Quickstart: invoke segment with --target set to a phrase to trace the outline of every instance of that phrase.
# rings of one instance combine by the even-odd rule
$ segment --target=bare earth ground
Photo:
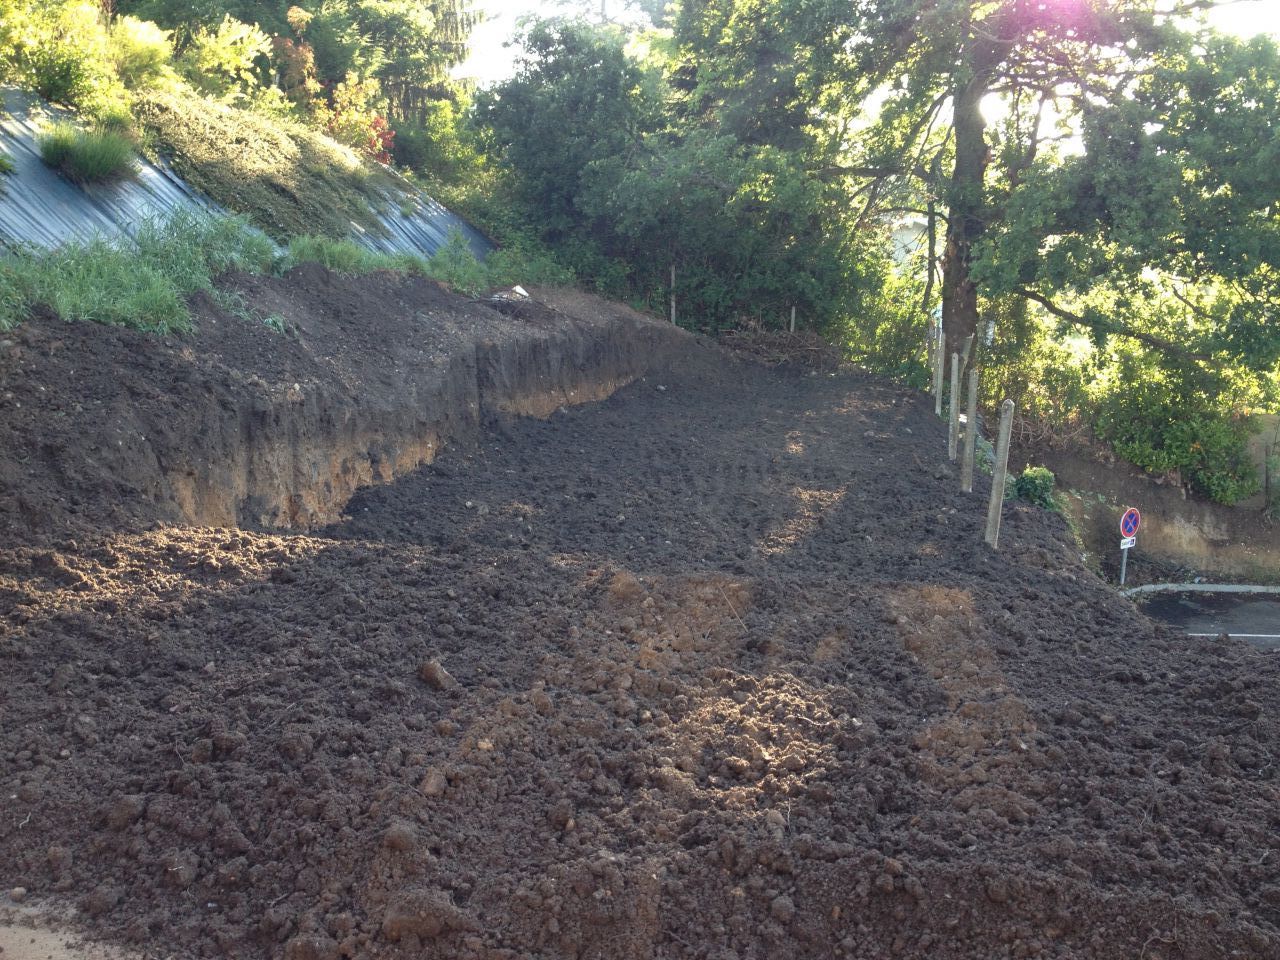
[[[857,374],[807,376],[738,363],[692,341],[684,358],[597,404],[537,420],[497,420],[479,440],[392,484],[359,492],[341,522],[310,534],[129,524],[77,527],[0,547],[0,891],[22,885],[30,901],[74,904],[80,930],[148,957],[708,958],[1270,958],[1280,956],[1280,773],[1275,764],[1280,661],[1235,642],[1190,641],[1148,620],[1081,567],[1062,519],[1025,506],[1008,509],[999,554],[980,544],[986,490],[966,498],[941,462],[943,431],[922,398]]]

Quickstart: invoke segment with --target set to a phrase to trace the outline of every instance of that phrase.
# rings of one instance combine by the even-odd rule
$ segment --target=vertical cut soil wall
[[[619,306],[569,291],[540,291],[530,300],[490,304],[467,301],[426,280],[380,275],[346,279],[310,265],[281,278],[233,277],[231,293],[245,304],[232,315],[205,298],[195,303],[196,333],[171,340],[39,316],[0,339],[0,524],[29,531],[51,530],[76,517],[94,523],[157,519],[207,526],[309,527],[334,521],[357,488],[394,479],[432,460],[445,442],[470,442],[486,419],[505,416],[547,416],[558,408],[603,399],[687,343],[689,335]]]

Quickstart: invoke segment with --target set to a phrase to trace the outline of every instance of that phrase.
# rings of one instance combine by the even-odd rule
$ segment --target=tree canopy
[[[874,99],[879,110],[855,150],[863,194],[876,199],[906,190],[945,225],[941,257],[944,324],[952,337],[965,338],[978,327],[980,297],[1023,296],[1099,338],[1119,333],[1193,360],[1226,360],[1269,370],[1280,357],[1280,329],[1276,324],[1280,170],[1275,161],[1280,145],[1280,58],[1269,40],[1245,42],[1210,33],[1193,19],[1205,5],[1195,0],[1156,5],[1147,0],[1005,0],[999,3],[888,1],[861,5],[852,67],[861,78],[861,108]],[[1156,306],[1171,299],[1181,305],[1180,330],[1169,330],[1170,312]]]

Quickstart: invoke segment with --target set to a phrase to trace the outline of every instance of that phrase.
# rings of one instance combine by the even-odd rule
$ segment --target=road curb
[[[1119,591],[1122,595],[1128,597],[1146,593],[1171,592],[1191,592],[1252,594],[1280,594],[1280,586],[1236,584],[1150,584]]]

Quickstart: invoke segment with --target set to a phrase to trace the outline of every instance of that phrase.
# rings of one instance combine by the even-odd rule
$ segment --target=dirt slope
[[[1238,643],[1190,642],[1148,621],[1079,566],[1060,518],[1024,507],[1010,509],[999,554],[981,546],[982,496],[963,497],[940,462],[944,432],[922,399],[854,374],[812,377],[743,365],[689,340],[679,357],[600,403],[537,420],[496,417],[477,446],[448,448],[431,466],[358,494],[336,523],[307,535],[123,523],[0,548],[0,885],[73,901],[90,933],[159,956],[442,958],[1100,958],[1280,957],[1280,793],[1277,789],[1277,662]]]

